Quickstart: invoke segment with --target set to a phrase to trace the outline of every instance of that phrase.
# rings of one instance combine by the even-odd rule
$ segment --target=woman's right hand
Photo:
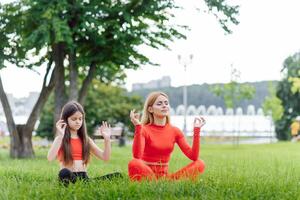
[[[206,122],[204,118],[202,117],[196,117],[194,120],[194,128],[200,128],[204,126]]]
[[[56,128],[57,136],[59,136],[63,137],[65,133],[66,126],[66,122],[65,124],[64,120],[58,120],[56,124]]]
[[[131,122],[132,122],[134,126],[139,125],[141,124],[140,119],[140,114],[135,112],[135,110],[131,110],[130,112],[130,116]]]

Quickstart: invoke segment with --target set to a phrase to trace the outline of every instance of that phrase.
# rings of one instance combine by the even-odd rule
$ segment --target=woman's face
[[[77,131],[81,128],[83,121],[83,116],[81,112],[78,111],[76,112],[67,119],[70,130]]]
[[[169,102],[167,98],[165,96],[161,95],[155,100],[155,101],[153,105],[148,108],[148,111],[153,114],[154,117],[162,118],[168,116],[169,114]]]

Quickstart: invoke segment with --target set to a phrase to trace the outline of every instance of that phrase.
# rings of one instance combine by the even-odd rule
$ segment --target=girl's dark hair
[[[85,118],[85,113],[83,108],[78,102],[74,101],[69,101],[71,102],[66,103],[62,109],[61,115],[61,119],[67,124],[61,147],[63,152],[63,162],[65,165],[69,165],[73,163],[73,159],[71,149],[70,143],[71,137],[70,129],[68,123],[68,118],[72,115],[78,111],[83,115],[82,118],[82,125],[78,131],[77,133],[82,143],[82,155],[83,163],[86,164],[89,162],[90,156],[90,151],[89,138],[87,134]]]

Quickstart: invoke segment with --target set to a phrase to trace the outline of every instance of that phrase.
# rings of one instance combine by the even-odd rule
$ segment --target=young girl
[[[202,118],[195,118],[194,123],[194,128],[193,145],[190,147],[183,134],[178,128],[173,126],[170,123],[169,108],[169,103],[168,96],[162,92],[152,92],[148,97],[145,103],[141,123],[139,120],[139,115],[133,111],[131,111],[130,116],[132,122],[135,126],[135,132],[133,144],[133,160],[130,161],[128,165],[128,171],[130,179],[139,181],[142,179],[149,179],[151,180],[163,177],[174,180],[174,179],[187,178],[195,179],[198,175],[204,171],[205,165],[203,161],[199,159],[200,135],[200,128],[205,124],[205,120]],[[187,157],[193,161],[193,162],[173,174],[168,174],[168,169],[170,156],[174,148],[174,143],[177,143],[181,150]]]
[[[86,129],[85,118],[85,114],[82,106],[78,102],[72,101],[63,106],[61,115],[61,119],[56,123],[56,127],[57,131],[55,139],[48,153],[47,159],[51,161],[57,158],[60,163],[59,180],[64,183],[67,184],[71,182],[74,183],[77,179],[88,180],[87,169],[87,165],[90,159],[90,153],[94,154],[98,158],[107,161],[110,159],[111,149],[110,134],[111,136],[111,129],[107,122],[103,122],[99,129],[100,134],[102,134],[104,141],[104,146],[105,146],[103,151],[95,144],[93,140],[88,137]],[[116,176],[120,176],[119,172],[100,177],[100,179],[110,178]]]

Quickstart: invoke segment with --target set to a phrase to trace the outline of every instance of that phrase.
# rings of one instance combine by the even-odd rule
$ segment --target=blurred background
[[[0,118],[1,147],[9,148],[11,157],[34,157],[34,144],[48,146],[54,137],[54,122],[58,119],[62,106],[69,100],[76,100],[85,106],[88,133],[93,136],[100,121],[107,120],[118,130],[122,129],[120,144],[130,143],[133,130],[127,115],[132,108],[141,111],[146,96],[152,91],[161,90],[169,95],[171,106],[171,122],[187,135],[191,137],[193,118],[200,115],[207,119],[207,124],[202,131],[203,142],[222,143],[272,143],[281,140],[292,140],[291,125],[300,113],[299,97],[300,85],[300,29],[297,23],[300,16],[298,10],[300,3],[296,1],[224,1],[217,2],[208,0],[176,1],[79,1],[17,1],[1,0],[0,19],[0,49],[1,78],[0,93],[1,99]]]

